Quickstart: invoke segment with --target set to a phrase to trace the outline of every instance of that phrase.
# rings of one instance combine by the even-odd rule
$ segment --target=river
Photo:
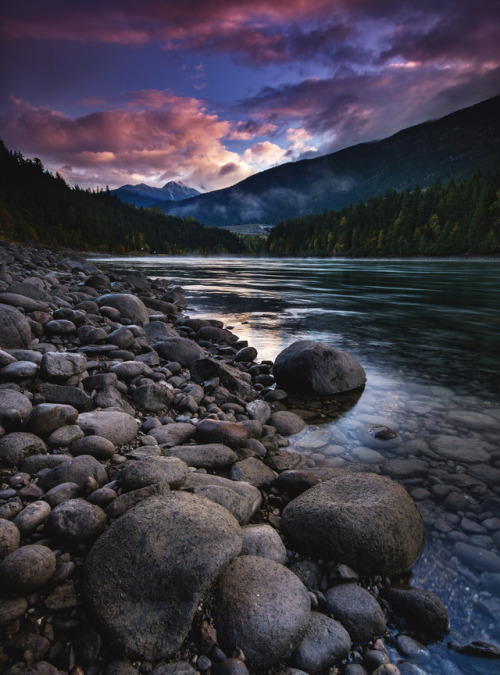
[[[500,646],[500,359],[500,265],[499,261],[199,258],[155,256],[136,258],[99,258],[94,261],[104,270],[139,270],[151,277],[162,277],[182,286],[189,301],[188,315],[221,319],[233,332],[258,350],[258,360],[275,359],[278,353],[297,339],[314,339],[345,350],[361,362],[367,373],[367,385],[358,399],[335,418],[311,425],[291,440],[291,447],[304,454],[309,465],[345,466],[356,463],[399,480],[415,499],[426,525],[426,545],[412,571],[411,583],[439,594],[450,614],[451,632],[443,642],[429,645],[433,658],[428,672],[445,672],[451,655],[446,642],[462,644],[478,639]],[[373,425],[385,425],[398,434],[391,442],[374,440],[367,431]],[[486,662],[464,656],[458,663],[462,673],[482,672]]]

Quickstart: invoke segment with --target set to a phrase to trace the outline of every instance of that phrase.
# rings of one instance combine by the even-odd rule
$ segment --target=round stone
[[[416,560],[424,541],[424,531],[422,519],[413,501],[404,488],[389,478],[370,473],[348,473],[340,472],[336,477],[314,486],[291,501],[283,510],[282,523],[285,534],[294,545],[310,554],[347,564],[360,574],[393,574],[409,568]]]
[[[281,352],[277,357],[274,364],[273,373],[278,385],[286,391],[303,395],[326,395],[355,389],[362,386],[366,380],[366,373],[360,364],[351,356],[343,351],[322,343],[307,340],[303,340],[294,343]]]
[[[20,544],[20,532],[17,526],[10,521],[0,517],[0,560],[2,560],[8,555],[18,548]]]
[[[56,569],[56,559],[54,554],[48,547],[34,544],[21,547],[10,554],[0,563],[0,580],[4,586],[13,592],[20,592],[18,593],[30,592],[38,588],[47,582],[52,576]]]
[[[83,499],[79,498],[66,501],[55,507],[48,518],[46,526],[48,532],[56,537],[73,541],[81,541],[98,536],[104,529],[106,525],[106,516],[104,512],[100,507],[90,503]]]
[[[354,583],[347,583],[334,586],[325,593],[326,605],[329,613],[333,618],[341,623],[348,632],[352,640],[356,642],[363,642],[384,633],[387,628],[382,610],[376,599],[365,589]]]
[[[316,612],[312,612],[304,637],[292,655],[290,661],[292,667],[308,673],[316,673],[324,670],[346,658],[351,648],[351,640],[349,634],[340,623],[323,614]]]

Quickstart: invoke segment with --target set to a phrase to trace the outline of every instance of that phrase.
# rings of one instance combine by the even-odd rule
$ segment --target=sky
[[[96,189],[142,183],[160,187],[172,179],[204,192],[230,186],[255,173],[286,162],[323,155],[362,142],[384,138],[404,128],[442,116],[500,93],[500,0],[175,0],[4,0],[0,9],[0,137],[8,148],[40,159],[48,170],[60,173],[69,184]]]

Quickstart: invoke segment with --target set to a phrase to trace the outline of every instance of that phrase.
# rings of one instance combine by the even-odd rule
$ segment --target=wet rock
[[[29,322],[26,316],[17,309],[7,304],[0,303],[0,345],[5,349],[28,348],[31,343],[31,330]],[[0,294],[1,301],[3,294]]]
[[[361,365],[351,356],[340,350],[321,343],[307,340],[303,340],[294,343],[278,354],[274,364],[273,373],[278,385],[286,391],[303,395],[315,394],[326,395],[355,389],[362,386],[366,380],[366,374]]]
[[[12,381],[30,379],[36,377],[39,368],[35,363],[28,361],[17,361],[4,367],[0,371],[0,376],[6,380]]]
[[[105,468],[93,457],[86,455],[81,455],[58,465],[42,476],[39,482],[40,487],[46,491],[62,483],[76,483],[82,490],[86,490],[93,481],[99,486],[104,485],[107,481],[107,474]]]
[[[287,436],[295,434],[301,431],[306,425],[303,419],[294,413],[285,411],[274,412],[269,423],[276,428],[277,432],[283,436]]]
[[[9,389],[0,389],[0,424],[6,428],[17,427],[26,419],[31,411],[32,407],[31,401],[25,396],[19,392]]]
[[[287,558],[287,554],[285,546],[277,531],[267,524],[256,524],[254,525],[248,525],[242,529],[243,543],[241,555],[247,555],[260,556],[285,565]]]
[[[19,529],[14,523],[6,519],[0,518],[0,561],[19,547],[21,538]]]
[[[186,493],[174,492],[159,497],[153,497],[136,506],[112,524],[94,545],[85,563],[84,590],[93,613],[99,624],[123,653],[156,662],[171,657],[179,648],[187,634],[200,599],[223,569],[241,550],[241,537],[240,528],[235,519],[224,509],[197,496]]]
[[[56,559],[54,553],[46,546],[33,544],[23,546],[9,554],[0,564],[0,581],[9,592],[14,593],[30,592],[40,587],[50,579],[56,570]]]
[[[430,653],[425,647],[416,640],[409,636],[401,634],[396,637],[396,642],[398,650],[403,656],[417,662],[424,662],[430,660]]]
[[[134,324],[144,326],[149,323],[149,315],[146,307],[142,301],[137,297],[130,294],[120,293],[112,294],[101,295],[96,301],[100,309],[104,306],[113,308],[118,310],[122,318],[128,319]]]
[[[386,598],[394,612],[407,620],[410,626],[416,630],[429,634],[438,634],[448,631],[448,614],[445,606],[438,596],[431,592],[426,590],[413,588],[408,589],[391,588],[384,592],[384,598]]]
[[[109,439],[96,435],[88,435],[74,441],[69,448],[69,452],[74,456],[85,455],[89,455],[101,460],[105,461],[112,458],[115,452],[115,446]]]
[[[196,426],[195,437],[200,443],[221,443],[233,448],[242,446],[248,439],[248,431],[242,424],[226,421],[213,420],[208,418],[203,420]]]
[[[249,347],[244,347],[237,352],[235,356],[235,362],[250,362],[254,361],[257,356],[258,352],[254,347],[248,346]]]
[[[424,534],[422,519],[415,505],[404,488],[388,478],[369,473],[341,473],[336,477],[311,488],[290,502],[283,511],[282,525],[286,534],[294,544],[314,555],[331,559],[347,564],[360,573],[392,574],[410,567],[416,559],[423,544]]]
[[[457,542],[455,545],[455,553],[461,561],[474,568],[489,572],[498,573],[500,572],[500,557],[492,551],[477,547],[467,543]]]
[[[236,462],[231,469],[231,479],[235,481],[244,481],[260,489],[269,487],[275,480],[278,474],[267,467],[263,462],[258,459],[250,456],[249,458]]]
[[[365,589],[355,583],[347,583],[332,587],[325,594],[326,606],[329,614],[343,625],[354,642],[362,642],[384,633],[386,628],[383,612],[377,600]]]
[[[242,650],[251,669],[269,668],[280,661],[291,648],[298,645],[305,633],[310,617],[310,601],[308,592],[300,580],[285,567],[273,561],[257,556],[241,556],[231,563],[220,579],[216,595],[215,612],[215,621],[219,642],[224,650],[231,651],[238,647]]]
[[[36,530],[48,517],[51,511],[50,505],[45,501],[37,501],[25,507],[20,513],[16,515],[13,521],[21,533],[22,536],[26,536]]]
[[[490,453],[485,447],[485,442],[477,439],[462,438],[450,435],[439,435],[430,439],[430,445],[431,449],[443,458],[467,463],[484,462],[490,460]]]
[[[204,352],[202,348],[194,342],[186,338],[178,337],[171,337],[161,342],[157,342],[153,346],[158,353],[160,357],[168,361],[175,361],[186,367],[191,367],[196,360],[204,358]]]
[[[427,476],[428,472],[428,467],[427,463],[421,460],[413,459],[391,459],[384,462],[382,466],[382,470],[384,474],[396,479],[404,479]]]
[[[176,457],[151,457],[149,458],[135,461],[120,471],[118,478],[119,482],[125,490],[133,490],[157,483],[167,482],[171,488],[180,488],[184,483],[188,474],[188,468],[187,464]]]
[[[76,353],[58,352],[48,352],[43,355],[40,370],[40,376],[50,381],[56,381],[66,380],[74,376],[79,376],[86,371],[87,365],[87,359],[85,355]]]
[[[170,455],[178,458],[185,462],[188,466],[192,466],[196,468],[214,469],[222,467],[230,466],[238,460],[236,453],[227,446],[220,443],[213,443],[211,444],[195,445],[175,446],[169,449]]]
[[[293,653],[289,662],[292,667],[300,669],[308,673],[316,673],[324,670],[346,658],[351,648],[351,640],[349,634],[339,622],[317,612],[312,612],[304,637]]]
[[[136,437],[139,425],[135,418],[128,414],[123,412],[108,410],[81,413],[78,417],[77,422],[86,435],[94,435],[101,436],[112,442],[116,447],[131,442]]]
[[[76,542],[96,537],[103,531],[106,525],[106,517],[104,511],[99,507],[90,503],[85,500],[80,498],[65,501],[54,508],[47,520],[46,529],[52,536]]]
[[[45,454],[47,450],[45,443],[37,436],[31,433],[25,432],[13,432],[0,439],[0,465],[7,468],[18,466],[22,460],[33,455]]]

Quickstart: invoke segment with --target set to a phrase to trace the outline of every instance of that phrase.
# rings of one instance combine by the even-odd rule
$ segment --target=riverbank
[[[442,659],[438,665],[415,637],[425,641],[428,627],[442,633],[445,611],[434,595],[431,603],[438,619],[427,609],[427,627],[413,617],[396,618],[384,596],[390,583],[387,570],[367,575],[345,566],[295,549],[282,527],[283,509],[307,486],[351,472],[303,469],[302,455],[289,451],[289,436],[305,426],[299,415],[288,410],[286,392],[275,388],[271,362],[258,363],[256,352],[223,327],[223,321],[186,318],[182,290],[164,282],[152,282],[139,274],[104,274],[89,262],[53,252],[9,246],[2,247],[2,296],[8,307],[0,340],[2,351],[3,436],[0,453],[5,470],[0,509],[14,564],[0,567],[14,594],[4,596],[4,667],[7,672],[165,673],[170,672],[245,672],[242,660],[232,660],[233,650],[247,640],[244,652],[249,670],[300,667],[309,672],[322,672],[337,663],[345,674],[371,672],[384,663],[424,659],[430,672],[444,672]],[[361,634],[354,632],[347,616],[335,622],[330,590],[341,586],[352,593],[346,606],[356,605],[371,621]],[[164,638],[154,634],[158,603],[150,614],[143,607],[158,602],[168,606],[159,633],[171,632],[165,658]],[[148,523],[165,548],[143,547],[144,524]],[[152,513],[164,504],[182,520],[182,527]],[[135,602],[117,606],[117,597],[126,592]],[[256,581],[252,597],[241,607],[251,579]],[[256,596],[265,608],[254,621]],[[169,546],[176,551],[177,560],[164,561]],[[36,568],[35,580],[26,586],[27,571]],[[244,617],[236,643],[232,629]],[[368,593],[354,602],[357,588]],[[231,598],[219,590],[233,587]],[[216,579],[219,592],[210,596]],[[162,595],[177,599],[162,603]],[[126,579],[135,566],[136,576]]]

